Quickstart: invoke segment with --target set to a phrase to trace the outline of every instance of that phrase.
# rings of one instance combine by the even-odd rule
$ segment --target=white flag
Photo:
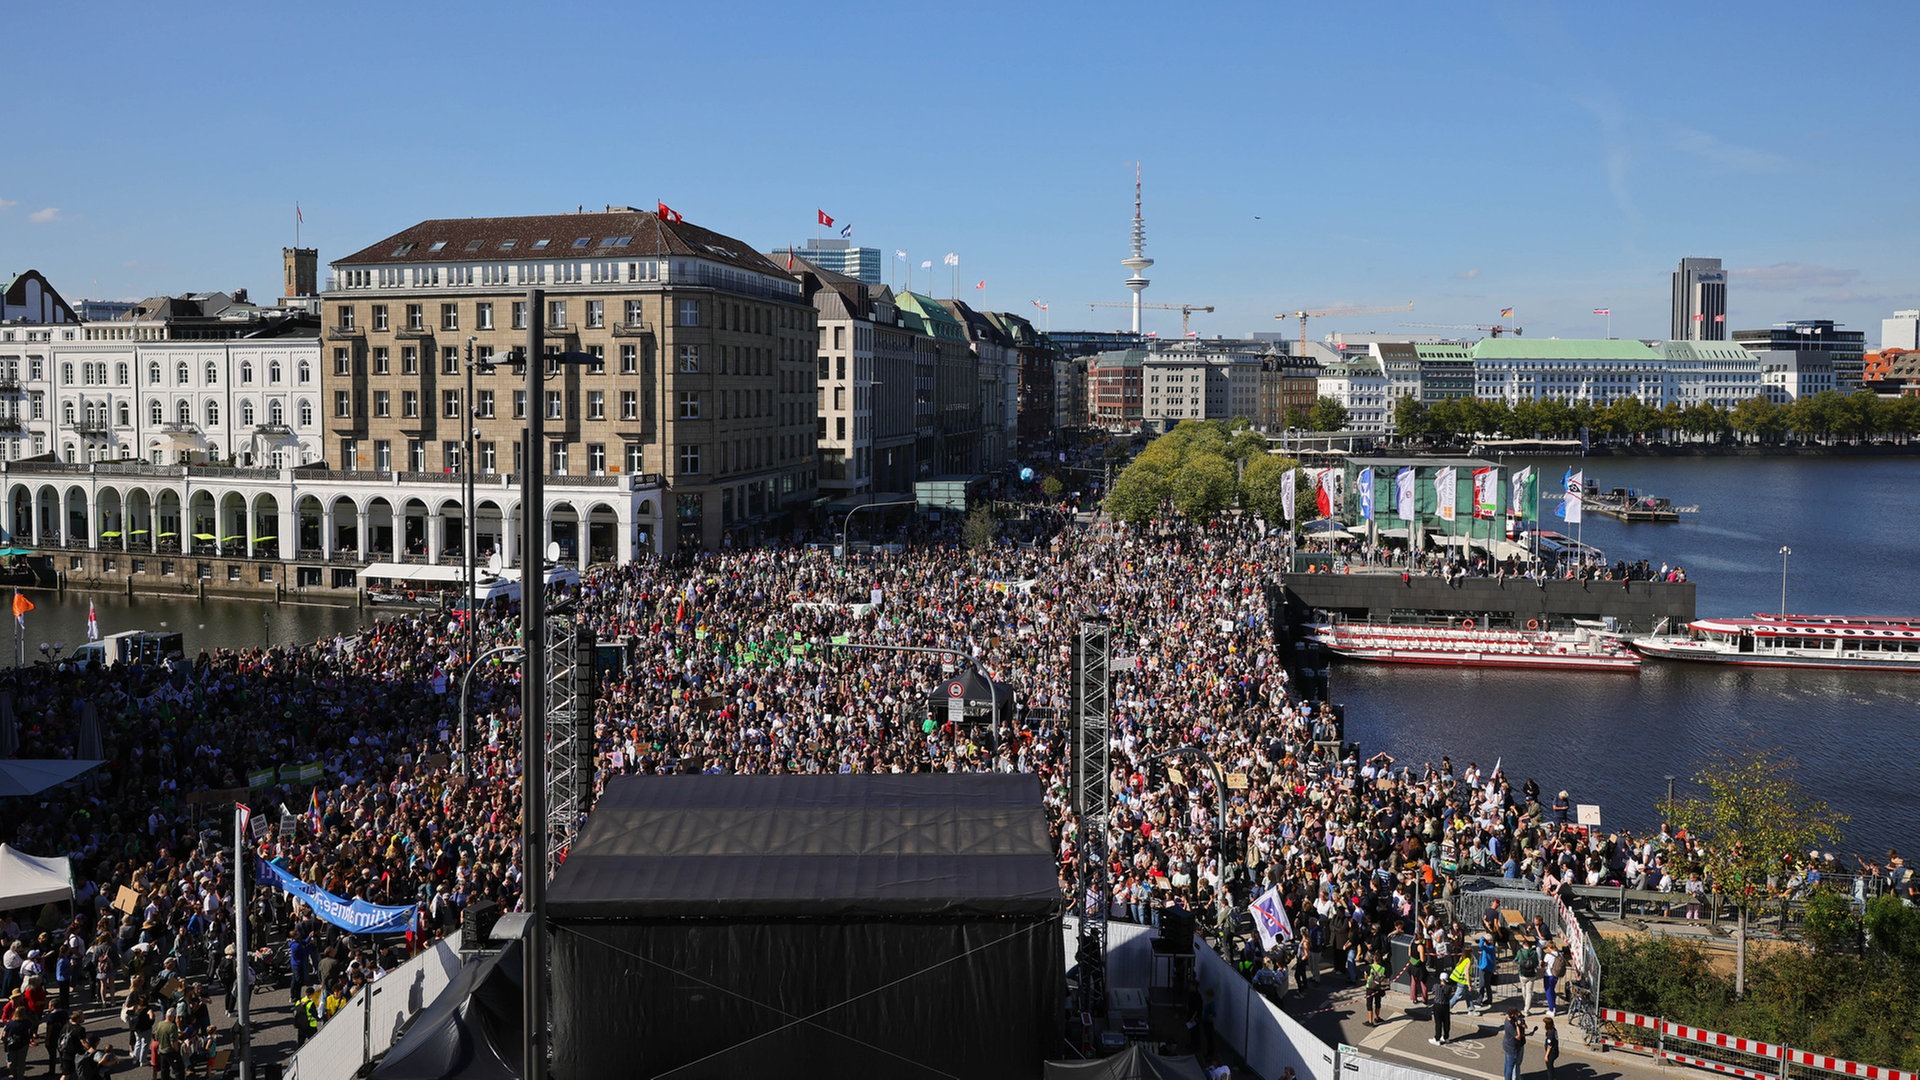
[[[896,249],[895,253],[895,257],[903,260],[907,259],[908,255],[904,249]]]
[[[1278,940],[1291,940],[1294,935],[1277,887],[1271,887],[1254,901],[1249,910],[1252,915],[1264,949],[1271,950]]]
[[[1396,474],[1396,509],[1399,517],[1411,524],[1416,516],[1416,473],[1412,467],[1402,467]]]
[[[1281,496],[1283,513],[1288,523],[1292,524],[1296,519],[1296,493],[1298,468],[1287,470],[1283,475],[1281,482]]]
[[[945,265],[952,267],[957,267],[959,263],[958,253],[950,252],[944,256],[943,261]]]
[[[1564,519],[1571,524],[1579,524],[1582,520],[1582,504],[1584,489],[1584,472],[1574,472],[1566,483],[1564,505]]]
[[[1457,469],[1450,466],[1438,470],[1435,477],[1435,485],[1438,516],[1444,521],[1453,522],[1456,518],[1457,484]]]

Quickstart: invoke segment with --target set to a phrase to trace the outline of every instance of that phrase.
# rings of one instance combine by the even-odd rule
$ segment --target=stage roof
[[[1057,910],[1062,903],[1038,778],[1029,774],[891,774],[808,776],[636,776],[611,779],[549,888],[547,907],[551,919],[650,918],[753,919],[1037,915]]]

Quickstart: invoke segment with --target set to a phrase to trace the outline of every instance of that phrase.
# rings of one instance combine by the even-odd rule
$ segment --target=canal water
[[[1565,787],[1577,802],[1598,803],[1608,824],[1633,829],[1655,824],[1670,774],[1683,794],[1695,772],[1721,755],[1749,747],[1781,750],[1798,760],[1805,786],[1851,817],[1842,851],[1876,852],[1920,842],[1920,773],[1913,749],[1920,726],[1920,674],[1765,671],[1649,661],[1637,677],[1340,665],[1333,672],[1332,695],[1348,707],[1349,735],[1371,750],[1386,748],[1409,765],[1451,754],[1457,766],[1501,760],[1512,777],[1535,776],[1549,792]],[[1920,615],[1920,459],[1592,459],[1515,459],[1502,465],[1534,464],[1553,491],[1568,464],[1585,470],[1590,486],[1633,488],[1700,508],[1674,525],[1622,524],[1590,514],[1579,533],[1612,557],[1678,564],[1697,584],[1701,616],[1773,611],[1780,606],[1782,546],[1787,546],[1787,608],[1800,613]],[[72,647],[84,640],[88,599],[96,603],[102,634],[125,629],[169,629],[183,632],[188,650],[313,640],[362,627],[384,611],[296,604],[35,591],[24,640],[30,662],[42,641]]]
[[[1777,671],[1649,661],[1637,677],[1437,669],[1339,663],[1332,672],[1331,696],[1347,705],[1350,737],[1415,766],[1449,753],[1458,767],[1501,760],[1510,777],[1536,777],[1549,793],[1565,787],[1575,802],[1599,803],[1605,825],[1635,829],[1657,824],[1670,774],[1684,796],[1696,771],[1733,751],[1775,748],[1797,760],[1805,787],[1850,817],[1841,852],[1878,853],[1920,842],[1920,770],[1913,749],[1920,713],[1920,673]],[[1535,465],[1544,491],[1557,490],[1567,466],[1583,470],[1591,488],[1627,487],[1700,509],[1674,524],[1623,524],[1589,513],[1578,532],[1611,558],[1678,564],[1696,584],[1699,615],[1739,615],[1780,609],[1784,545],[1788,610],[1800,613],[1920,616],[1920,545],[1920,459],[1512,459],[1502,466]],[[1547,511],[1547,528],[1574,534]]]

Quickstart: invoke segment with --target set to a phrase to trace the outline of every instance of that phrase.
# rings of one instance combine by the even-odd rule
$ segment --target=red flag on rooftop
[[[657,215],[660,220],[678,224],[683,222],[683,216],[663,202],[657,202]]]
[[[834,223],[834,219],[823,210],[817,210],[818,223],[823,226],[831,228]]]

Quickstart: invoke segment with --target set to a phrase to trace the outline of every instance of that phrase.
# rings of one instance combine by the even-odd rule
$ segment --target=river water
[[[1920,842],[1920,771],[1912,748],[1920,709],[1920,674],[1765,670],[1649,661],[1638,675],[1576,675],[1337,664],[1332,673],[1331,697],[1347,705],[1349,737],[1415,766],[1449,753],[1458,767],[1502,761],[1511,778],[1536,777],[1549,794],[1564,787],[1575,801],[1601,805],[1603,824],[1631,829],[1657,824],[1669,774],[1684,797],[1697,770],[1740,749],[1778,749],[1798,761],[1802,784],[1851,818],[1839,851],[1879,853]],[[1592,488],[1628,487],[1700,509],[1675,524],[1623,524],[1589,513],[1579,532],[1615,559],[1677,563],[1696,584],[1700,616],[1747,614],[1781,608],[1782,546],[1786,546],[1787,609],[1799,613],[1920,615],[1920,574],[1916,574],[1916,525],[1920,525],[1920,459],[1591,459],[1514,459],[1503,466],[1535,465],[1545,491],[1557,490],[1566,467],[1583,469]],[[1551,521],[1547,527],[1572,534],[1575,528]]]
[[[1920,772],[1913,749],[1920,713],[1920,674],[1769,671],[1649,661],[1637,677],[1340,665],[1333,670],[1332,697],[1348,705],[1349,737],[1413,766],[1449,753],[1459,767],[1502,760],[1511,777],[1536,776],[1548,792],[1567,787],[1576,802],[1598,803],[1607,824],[1631,828],[1655,824],[1669,774],[1683,794],[1694,772],[1729,751],[1778,748],[1798,760],[1805,786],[1851,817],[1842,851],[1876,852],[1920,841]],[[1780,608],[1781,546],[1789,546],[1787,609],[1806,613],[1919,615],[1920,459],[1595,459],[1511,461],[1539,468],[1545,490],[1555,490],[1567,465],[1583,468],[1598,488],[1631,487],[1700,508],[1674,525],[1623,524],[1589,514],[1581,537],[1613,557],[1677,563],[1697,582],[1700,615],[1733,615]],[[89,598],[97,605],[102,634],[125,629],[172,629],[184,633],[188,650],[308,641],[361,627],[383,611],[294,604],[35,592],[26,637],[28,659],[37,659],[39,642],[83,642]]]

